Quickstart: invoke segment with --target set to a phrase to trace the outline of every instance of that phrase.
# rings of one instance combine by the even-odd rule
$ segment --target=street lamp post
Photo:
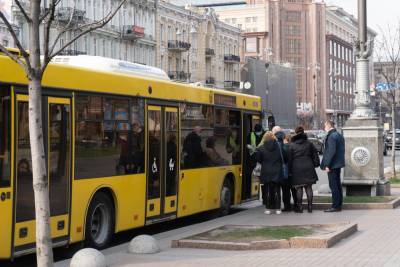
[[[337,103],[337,88],[336,86],[337,82],[337,78],[340,74],[339,72],[334,69],[332,69],[329,74],[329,75],[332,79],[333,85],[332,89],[333,91],[333,98],[331,93],[332,103],[332,111],[333,109],[332,115],[333,121],[337,126],[337,107],[336,109]]]
[[[369,76],[369,59],[373,51],[373,40],[367,41],[367,23],[366,0],[358,0],[358,18],[359,22],[358,29],[358,39],[355,43],[356,57],[356,84],[355,109],[351,115],[344,128],[342,128],[345,141],[346,164],[344,170],[344,175],[342,183],[344,193],[349,196],[364,195],[374,196],[379,195],[390,195],[390,183],[384,178],[383,145],[383,132],[378,120],[371,106],[371,102]]]
[[[318,62],[307,67],[307,70],[314,70],[313,74],[314,92],[313,108],[314,116],[314,120],[313,118],[314,124],[313,122],[315,130],[318,126],[319,127],[319,104],[318,100],[317,83],[318,74],[320,70],[320,64],[319,66]]]

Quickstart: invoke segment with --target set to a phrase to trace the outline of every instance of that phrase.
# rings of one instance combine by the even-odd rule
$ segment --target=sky
[[[388,27],[388,25],[397,25],[400,21],[400,0],[367,0],[367,8],[368,16],[367,14],[368,26],[374,30],[379,33],[380,31],[380,27],[384,29]],[[326,0],[325,2],[328,4],[333,4],[344,8],[348,12],[352,14],[357,18],[357,0]]]

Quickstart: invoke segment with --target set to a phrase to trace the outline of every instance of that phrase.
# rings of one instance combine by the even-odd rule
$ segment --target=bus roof
[[[125,95],[144,97],[168,101],[189,102],[203,104],[213,104],[257,111],[261,111],[261,101],[260,97],[223,90],[196,86],[191,84],[177,83],[166,79],[162,79],[155,75],[141,75],[136,72],[116,71],[111,71],[107,70],[103,67],[92,68],[79,66],[72,64],[64,64],[51,62],[44,73],[42,84],[44,87],[48,87],[69,90],[97,93]],[[26,85],[28,81],[24,72],[21,67],[6,56],[0,55],[0,84],[4,83],[22,85]]]
[[[164,80],[170,80],[169,76],[163,70],[158,68],[136,63],[108,58],[98,56],[78,55],[76,56],[57,56],[53,58],[52,62],[76,67],[87,68],[91,70],[106,71],[118,73],[122,73],[145,76],[150,77],[156,78]]]

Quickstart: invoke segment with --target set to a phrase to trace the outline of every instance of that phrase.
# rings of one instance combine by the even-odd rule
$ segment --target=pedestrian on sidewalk
[[[292,187],[291,180],[289,179],[285,179],[281,182],[282,198],[284,206],[285,207],[281,210],[284,212],[288,212],[292,211],[291,198],[292,196],[293,198],[294,206],[296,206],[296,192],[294,188]],[[284,132],[282,130],[280,126],[276,126],[272,128],[272,132],[275,136],[279,145],[280,145],[283,150],[285,154],[287,154],[289,147],[289,146],[288,142],[285,142],[286,136]]]
[[[289,173],[291,173],[291,182],[296,191],[296,201],[295,212],[302,213],[303,211],[302,201],[303,197],[303,188],[305,191],[307,196],[308,212],[312,213],[313,193],[312,185],[318,181],[318,177],[315,168],[320,167],[320,162],[317,150],[311,142],[307,140],[307,136],[304,132],[304,128],[302,126],[298,126],[295,131],[295,135],[292,137],[292,141],[289,146],[288,156],[289,168]]]
[[[255,158],[261,165],[261,174],[260,178],[264,185],[262,192],[264,202],[266,206],[265,214],[269,214],[273,213],[280,214],[281,212],[281,201],[280,186],[283,179],[283,164],[287,161],[287,157],[286,152],[282,151],[273,133],[269,131],[264,134],[262,141],[262,145],[258,147],[255,153]]]
[[[324,212],[338,212],[342,210],[343,196],[342,187],[340,178],[341,170],[345,165],[345,141],[343,137],[334,127],[334,122],[330,121],[325,121],[325,131],[327,132],[327,136],[325,140],[325,147],[323,157],[321,164],[321,169],[326,171],[328,175],[329,184],[332,194],[332,206],[328,209]]]

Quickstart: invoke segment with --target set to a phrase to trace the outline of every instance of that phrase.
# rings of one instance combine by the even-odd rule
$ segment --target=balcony
[[[179,52],[188,51],[190,49],[191,45],[191,44],[186,42],[175,40],[169,40],[168,43],[168,50],[173,51]]]
[[[211,57],[215,56],[215,50],[210,48],[206,48],[205,52],[205,56],[207,57]]]
[[[83,23],[85,20],[85,14],[86,12],[82,10],[75,9],[71,7],[61,7],[57,9],[55,15],[56,19],[61,22],[68,23],[71,19],[71,23]]]
[[[206,80],[206,85],[214,85],[215,83],[215,78],[213,77],[207,77]]]
[[[227,54],[225,55],[224,56],[224,62],[227,63],[231,64],[234,63],[240,63],[240,57],[232,54]]]
[[[67,50],[63,50],[59,55],[70,56],[82,55],[86,55],[86,52],[81,51],[73,49],[65,49]]]
[[[183,81],[187,81],[190,77],[190,73],[187,73],[183,71],[169,71],[168,74],[171,80]]]
[[[141,38],[143,38],[145,35],[145,29],[146,28],[135,25],[124,25],[122,28],[122,38],[126,40],[135,40]]]
[[[224,81],[224,88],[227,89],[239,89],[240,85],[240,82],[238,81]]]

